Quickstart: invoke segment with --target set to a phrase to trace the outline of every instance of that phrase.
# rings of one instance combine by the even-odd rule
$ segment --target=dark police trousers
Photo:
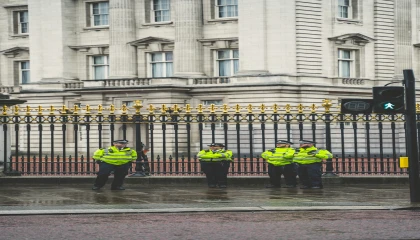
[[[298,172],[300,183],[305,186],[310,187],[322,187],[322,173],[321,169],[322,167],[322,163],[312,163],[310,164],[299,164]]]
[[[97,177],[95,181],[94,186],[101,188],[105,185],[111,172],[114,171],[114,179],[111,185],[111,188],[117,188],[122,186],[125,178],[128,173],[129,168],[131,164],[131,162],[121,165],[114,165],[106,163],[101,161],[100,163],[99,161],[99,170],[97,174]]]
[[[268,164],[268,173],[270,178],[270,182],[272,185],[280,187],[281,185],[281,175],[284,175],[286,185],[289,185],[296,186],[297,182],[296,177],[297,173],[296,172],[296,165],[293,163],[288,165],[280,166],[275,166],[272,164]]]
[[[219,161],[211,162],[201,161],[201,167],[203,172],[205,173],[208,185],[227,185],[227,176],[230,165],[230,161]]]

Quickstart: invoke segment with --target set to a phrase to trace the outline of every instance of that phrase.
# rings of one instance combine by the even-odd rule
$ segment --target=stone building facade
[[[280,104],[321,104],[323,99],[328,98],[336,105],[341,98],[362,97],[371,98],[371,88],[402,79],[402,70],[410,68],[419,73],[420,21],[420,0],[187,0],[0,0],[0,89],[2,93],[10,93],[12,97],[27,100],[28,105],[56,106],[67,105],[94,106],[101,105],[131,106],[134,100],[139,99],[143,105],[177,104],[182,105],[188,103],[194,106],[201,104]]]

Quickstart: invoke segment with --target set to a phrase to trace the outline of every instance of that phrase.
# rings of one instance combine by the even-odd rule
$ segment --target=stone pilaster
[[[267,68],[267,27],[266,0],[261,0],[257,1],[251,0],[239,0],[238,6],[239,18],[238,24],[239,36],[239,52],[240,56],[239,61],[240,61],[238,75],[247,75],[264,74],[268,73]],[[250,34],[250,29],[252,29],[252,34]]]
[[[31,76],[31,82],[47,81],[54,82],[75,79],[77,75],[76,60],[76,53],[67,46],[76,44],[76,27],[75,23],[77,18],[75,1],[59,0],[28,0],[28,9],[30,22],[29,31],[30,58]]]
[[[128,78],[137,77],[136,56],[135,48],[127,43],[135,40],[136,35],[134,0],[110,0],[109,11],[110,39],[109,51],[110,63],[110,78]]]
[[[173,1],[175,5],[175,15],[174,19],[175,27],[175,38],[174,61],[174,75],[177,76],[188,77],[203,76],[203,62],[202,55],[203,57],[202,45],[197,40],[202,38],[203,31],[202,16],[202,6],[201,1],[193,0],[176,0],[178,1]]]

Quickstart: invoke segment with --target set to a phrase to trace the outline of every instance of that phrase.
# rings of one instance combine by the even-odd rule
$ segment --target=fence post
[[[326,141],[326,149],[331,152],[331,117],[330,108],[332,105],[331,101],[327,99],[323,100],[324,103],[322,105],[325,109],[325,115],[324,113],[325,119],[325,123],[326,131],[325,129]],[[324,176],[332,177],[337,175],[333,173],[333,166],[332,159],[327,159],[326,166],[326,171],[324,174]]]

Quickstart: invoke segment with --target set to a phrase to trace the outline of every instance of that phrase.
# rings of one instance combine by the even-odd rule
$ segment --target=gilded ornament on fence
[[[278,112],[279,107],[278,104],[274,104],[273,107],[273,113],[275,114],[279,113]]]
[[[329,99],[324,99],[323,102],[322,106],[325,108],[325,112],[328,113],[330,113],[330,109],[332,105],[333,105]]]
[[[201,104],[199,104],[197,108],[197,110],[199,114],[203,113],[203,105]]]
[[[140,100],[136,100],[134,106],[133,106],[135,110],[136,115],[137,114],[140,114],[140,111],[143,106],[142,105]]]
[[[291,105],[290,104],[286,104],[285,108],[286,112],[286,113],[290,113],[291,111]]]
[[[223,104],[223,112],[224,114],[228,113],[228,110],[229,108],[227,104]]]
[[[311,113],[316,113],[316,111],[318,107],[314,104],[313,103],[310,107]]]
[[[263,104],[262,103],[260,107],[259,107],[261,115],[262,114],[266,113],[265,112],[266,106]]]
[[[301,114],[304,112],[302,111],[306,108],[301,104],[300,103],[297,107],[298,113]]]
[[[248,113],[251,114],[253,113],[253,108],[251,104],[250,103],[247,107]]]

